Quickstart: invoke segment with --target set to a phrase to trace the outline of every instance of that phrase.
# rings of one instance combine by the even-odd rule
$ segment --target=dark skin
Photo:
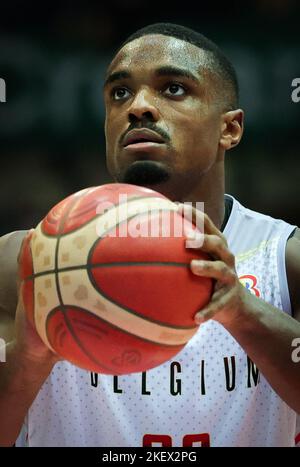
[[[214,293],[208,306],[195,315],[196,322],[200,324],[209,319],[217,320],[231,333],[262,372],[273,388],[295,411],[300,412],[300,366],[291,361],[291,342],[300,336],[300,304],[298,288],[300,281],[300,234],[298,228],[293,238],[288,241],[286,252],[286,264],[294,318],[248,293],[240,283],[236,272],[234,255],[229,251],[226,239],[219,230],[224,216],[224,164],[225,152],[238,144],[243,134],[243,110],[230,108],[228,94],[220,93],[223,88],[219,77],[210,69],[205,52],[186,42],[174,38],[156,34],[135,39],[120,50],[109,67],[104,91],[106,114],[107,165],[111,174],[117,182],[125,182],[127,173],[147,160],[148,166],[156,166],[169,176],[165,180],[147,185],[175,201],[205,201],[205,215],[191,207],[194,220],[204,216],[205,235],[202,249],[210,254],[213,260],[207,261],[194,260],[190,267],[195,275],[211,277],[216,280]],[[130,128],[147,128],[148,124],[167,135],[166,143],[127,149],[121,145],[122,137]],[[175,70],[166,74],[167,67],[175,67],[188,72],[191,76],[183,76]]]
[[[115,57],[108,70],[108,76],[117,77],[115,73],[122,71],[124,76],[105,85],[107,158],[110,173],[117,182],[125,181],[130,173],[142,171],[156,173],[157,181],[148,185],[175,201],[204,201],[206,214],[192,209],[194,219],[203,216],[205,234],[202,249],[210,254],[213,260],[201,262],[196,259],[190,266],[195,275],[212,277],[216,280],[214,293],[208,306],[196,315],[195,319],[199,324],[211,318],[221,323],[235,338],[258,367],[281,398],[296,411],[300,413],[300,365],[291,362],[292,340],[300,336],[300,304],[299,295],[300,271],[300,237],[299,230],[288,242],[286,252],[286,265],[294,318],[248,293],[240,283],[236,272],[234,255],[230,252],[225,238],[219,230],[224,217],[224,164],[225,152],[239,143],[243,130],[243,110],[230,108],[229,96],[224,93],[224,83],[211,70],[205,53],[195,46],[180,40],[160,35],[153,35],[140,38],[126,45]],[[43,383],[59,358],[46,347],[26,318],[22,302],[18,298],[16,281],[18,252],[26,232],[16,232],[0,238],[0,332],[7,342],[7,363],[0,367],[0,418],[6,431],[0,430],[0,446],[10,446],[15,442],[27,412]],[[150,127],[164,135],[164,143],[126,149],[120,144],[129,127],[134,128]],[[170,66],[178,70],[170,70]]]
[[[118,181],[122,181],[124,174],[130,165],[137,164],[146,159],[154,165],[160,166],[171,176],[166,183],[150,186],[176,201],[196,201],[201,200],[205,202],[210,216],[220,227],[224,214],[223,200],[224,184],[224,152],[239,143],[243,129],[243,111],[239,109],[233,111],[223,112],[228,103],[218,99],[217,88],[223,86],[221,80],[212,71],[205,67],[207,60],[206,54],[195,46],[180,40],[160,35],[148,35],[126,45],[117,55],[110,66],[107,75],[112,76],[119,72],[126,71],[131,73],[132,77],[108,83],[105,87],[106,120],[105,124],[108,168],[112,176]],[[133,122],[141,127],[148,123],[153,123],[155,128],[162,129],[169,137],[168,144],[154,146],[150,152],[129,151],[121,147],[120,138]],[[179,76],[174,73],[161,76],[156,73],[168,66],[175,67],[190,73],[195,79]],[[197,147],[197,157],[194,156]]]

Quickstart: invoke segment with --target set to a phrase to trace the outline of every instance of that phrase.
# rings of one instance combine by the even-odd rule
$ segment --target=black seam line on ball
[[[94,221],[96,219],[98,219],[105,214],[113,209],[114,209],[125,204],[129,204],[134,201],[139,200],[145,199],[150,199],[152,198],[157,200],[157,197],[150,197],[143,196],[139,197],[135,197],[121,203],[119,203],[115,205],[110,209],[104,213],[98,214],[97,214],[91,219],[82,225],[71,230],[65,233],[61,233],[50,235],[52,234],[48,234],[42,230],[42,225],[41,227],[41,231],[46,237],[51,238],[58,238],[66,236],[81,229],[83,227],[88,225]],[[148,209],[147,211],[141,212],[135,214],[131,217],[126,219],[119,224],[113,227],[115,227],[121,224],[126,221],[130,220],[138,215],[142,215],[148,213],[149,211]],[[178,212],[176,211],[175,211],[170,208],[157,208],[157,210],[161,211]],[[162,200],[167,201],[163,199],[162,197]],[[71,206],[70,210],[73,207]],[[150,211],[151,213],[151,208]]]
[[[149,262],[141,263],[123,263],[112,263],[91,265],[87,265],[72,267],[67,268],[58,270],[58,273],[71,272],[77,270],[83,270],[87,271],[88,276],[92,286],[96,290],[99,295],[105,297],[109,302],[113,303],[126,311],[137,316],[141,316],[139,313],[135,312],[131,309],[126,307],[121,303],[112,300],[112,298],[104,293],[94,279],[92,272],[94,268],[101,268],[117,266],[162,266],[171,266],[189,268],[189,264],[183,263],[164,263],[160,262],[148,263]],[[193,329],[193,327],[187,326],[189,327],[175,326],[171,325],[155,320],[147,318],[142,316],[146,320],[158,324],[162,326],[171,327],[175,329]],[[33,277],[29,277],[25,279],[28,281],[34,279],[37,277],[47,276],[51,274],[56,274],[56,270],[52,270],[47,272],[38,273]],[[62,302],[61,295],[59,298],[62,307],[64,306]]]
[[[133,215],[124,219],[120,222],[111,227],[109,230],[106,230],[104,236],[99,236],[94,242],[89,251],[88,256],[88,262],[90,262],[91,258],[93,255],[95,249],[98,245],[99,243],[108,238],[110,238],[109,236],[110,232],[116,229],[126,223],[128,223],[135,218],[139,216],[144,216],[149,214],[148,210],[145,211],[145,212],[133,214]],[[167,208],[162,208],[164,209],[159,209],[160,212],[176,212],[171,209]],[[135,237],[138,238],[170,238],[170,237],[159,236],[157,237],[153,237],[149,236],[151,237]],[[175,237],[171,236],[171,238],[181,238],[183,237]],[[118,237],[118,236],[115,238],[128,238],[126,237]],[[114,238],[116,237],[111,237]]]
[[[82,351],[90,360],[98,365],[100,364],[95,360],[93,355],[88,351],[86,349],[82,344],[75,332],[67,315],[66,308],[62,300],[62,296],[61,294],[58,275],[59,271],[58,266],[58,255],[59,245],[61,237],[61,231],[63,230],[65,222],[69,213],[70,213],[74,206],[86,193],[83,193],[81,197],[74,200],[74,201],[69,208],[65,214],[62,218],[59,227],[59,236],[58,234],[55,250],[55,277],[57,293],[60,304],[60,308],[64,318],[65,323],[70,333],[74,340],[77,345]]]
[[[131,308],[127,307],[123,304],[119,302],[112,299],[112,297],[106,294],[97,283],[94,278],[90,269],[87,269],[87,273],[91,283],[94,288],[98,294],[99,294],[111,303],[112,303],[123,309],[124,311],[129,313],[133,315],[144,319],[145,320],[167,328],[177,329],[182,330],[190,330],[195,328],[195,326],[181,326],[171,325],[167,323],[158,321],[159,320],[155,320],[152,318],[146,317],[135,311]]]
[[[58,269],[58,255],[60,240],[63,235],[71,234],[68,232],[65,234],[62,233],[64,225],[68,215],[78,201],[77,198],[71,205],[61,220],[58,233],[56,237],[57,240],[55,250],[55,267],[54,271],[55,275],[56,287],[62,313],[64,317],[65,323],[70,333],[75,341],[79,347],[95,364],[100,365],[95,359],[93,355],[88,351],[87,351],[78,338],[67,316],[66,311],[66,305],[63,303],[60,289],[58,273],[62,271]],[[147,212],[143,213],[138,213],[132,216],[131,219],[139,215],[146,214]],[[88,274],[93,285],[93,283],[89,268],[87,269]],[[99,243],[99,238],[95,242],[94,246]],[[89,258],[92,252],[93,247],[90,251]],[[91,222],[96,218],[94,217],[90,222]],[[83,193],[82,196],[83,197],[86,193]],[[168,208],[164,210],[170,211]],[[112,228],[116,228],[118,224]],[[130,311],[132,314],[132,310],[127,310]],[[128,218],[125,220],[128,221]],[[108,300],[111,301],[111,299]]]
[[[93,245],[92,245],[88,254],[86,270],[89,278],[92,285],[96,291],[110,302],[120,307],[126,311],[136,316],[140,316],[140,314],[131,309],[126,307],[122,304],[115,301],[110,297],[104,293],[94,279],[91,271],[96,265],[91,264],[92,262],[92,257],[96,248],[98,247],[99,243],[103,241],[107,236],[103,236],[96,238]],[[143,263],[139,262],[134,263],[130,262],[121,262],[119,263],[107,263],[104,267],[113,267],[114,265],[123,266],[127,266],[131,265],[136,266],[140,265],[145,266],[155,265],[164,266],[169,265],[179,267],[189,268],[191,264],[187,263],[181,263],[173,262],[175,263],[159,262],[147,262]],[[128,222],[138,216],[141,216],[149,214],[148,210],[142,213],[137,213],[128,218],[124,219],[119,223],[113,226],[110,230],[106,231],[106,235],[113,229],[115,229],[120,226],[126,222]],[[148,318],[148,321],[159,324],[159,325],[169,327],[165,324]],[[168,208],[164,208],[159,211],[173,212],[177,212]],[[178,327],[178,329],[193,329],[193,327]],[[103,267],[103,263],[96,263],[98,267]]]
[[[70,305],[66,304],[65,306],[69,308],[76,309],[83,311],[85,313],[89,314],[95,318],[99,319],[103,323],[107,324],[113,328],[121,331],[128,335],[132,336],[140,340],[148,343],[155,344],[158,346],[162,346],[170,348],[179,348],[186,344],[176,344],[160,343],[156,341],[142,337],[132,333],[129,331],[125,330],[121,327],[118,326],[103,318],[98,316],[91,312],[91,311],[79,306],[70,304]],[[96,360],[94,361],[99,365],[103,366],[101,363]],[[54,308],[49,315],[55,310],[59,309],[59,307]]]
[[[55,269],[49,270],[34,274],[23,279],[24,283],[25,282],[44,276],[53,274],[60,273],[69,272],[79,270],[88,270],[96,268],[107,268],[117,266],[160,266],[164,267],[170,266],[190,268],[190,263],[171,262],[155,261],[146,261],[144,262],[121,262],[99,263],[82,265],[66,267],[65,268]]]
[[[50,323],[51,316],[57,312],[58,311],[62,312],[62,313],[65,319],[65,317],[65,315],[60,308],[60,306],[58,306],[51,310],[51,311],[47,317],[46,324],[46,328],[48,332],[48,330]],[[96,365],[101,367],[111,372],[112,368],[108,367],[102,363],[98,362],[93,356],[90,356],[86,350],[81,348],[81,346],[80,345],[81,350],[83,350],[86,354]],[[74,309],[74,308],[82,310],[80,307],[77,307],[72,305],[71,307]],[[75,341],[77,345],[76,335],[75,338],[72,332],[71,333],[71,334],[75,340]],[[65,323],[69,331],[71,331],[70,330],[66,321],[66,319],[65,322]],[[85,311],[88,311],[86,310],[82,309]],[[52,345],[51,341],[50,344]]]
[[[103,215],[105,213],[100,213],[102,214],[97,214],[91,219],[82,225],[71,230],[71,231],[64,233],[60,233],[53,235],[47,233],[42,230],[42,232],[46,237],[53,238],[63,237],[77,231],[78,230],[83,227],[88,225],[94,221],[96,219],[97,219]],[[113,209],[117,206],[120,206],[126,203],[126,201],[123,202],[125,203],[122,203],[118,204],[107,211],[108,212]],[[142,199],[145,197],[137,197],[139,198],[134,198],[134,200],[138,199]],[[70,209],[74,206],[72,205]],[[84,195],[85,194],[81,195],[84,196]]]

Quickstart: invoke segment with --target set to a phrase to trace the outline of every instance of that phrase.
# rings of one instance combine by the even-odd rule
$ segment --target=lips
[[[145,129],[137,129],[135,130],[129,131],[126,135],[122,143],[124,147],[126,147],[133,144],[142,143],[148,143],[146,142],[162,144],[165,142],[163,138],[157,133],[151,130]]]

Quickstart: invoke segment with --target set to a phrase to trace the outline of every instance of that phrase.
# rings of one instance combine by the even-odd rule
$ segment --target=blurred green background
[[[1,4],[0,61],[0,77],[6,80],[6,103],[0,103],[0,137],[1,159],[0,184],[2,193],[0,198],[1,234],[14,230],[35,226],[51,207],[66,196],[84,187],[102,184],[111,181],[105,166],[105,151],[103,127],[104,111],[102,96],[102,81],[106,67],[119,43],[138,28],[157,21],[170,21],[194,28],[216,42],[229,56],[237,70],[241,91],[241,106],[246,112],[245,134],[240,146],[227,154],[227,191],[251,208],[300,225],[300,144],[299,140],[300,104],[292,101],[292,80],[300,75],[300,37],[298,27],[300,16],[299,2],[295,0],[259,0],[240,2],[208,3],[140,1],[136,0],[80,3],[68,1],[54,2],[24,2],[12,0]]]

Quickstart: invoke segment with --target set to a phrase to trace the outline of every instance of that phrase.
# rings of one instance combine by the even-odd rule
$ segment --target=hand
[[[44,366],[45,364],[54,365],[57,361],[61,359],[58,355],[54,354],[44,343],[33,326],[29,321],[26,315],[21,295],[20,293],[16,314],[15,323],[15,340],[14,345],[16,350],[22,359],[23,361]]]
[[[249,294],[239,280],[235,267],[235,258],[228,248],[227,240],[206,214],[189,205],[185,205],[179,204],[179,210],[187,216],[196,225],[204,225],[204,234],[201,234],[202,246],[197,248],[206,253],[213,259],[209,260],[201,260],[195,259],[191,261],[191,270],[195,275],[209,277],[215,280],[214,292],[208,305],[195,315],[195,320],[197,324],[201,324],[209,319],[214,319],[227,327],[240,316],[249,298]],[[188,235],[188,240],[194,240],[195,237]],[[192,241],[186,247],[191,247]]]
[[[27,317],[23,302],[22,291],[22,285],[18,276],[17,282],[18,294],[18,302],[15,321],[15,340],[14,345],[16,349],[23,361],[44,365],[46,364],[53,365],[56,361],[60,360],[60,357],[52,352],[44,343],[38,334],[36,330]],[[20,254],[24,245],[28,242],[33,231],[32,228],[27,234],[23,240],[18,257],[18,264],[20,259]]]

